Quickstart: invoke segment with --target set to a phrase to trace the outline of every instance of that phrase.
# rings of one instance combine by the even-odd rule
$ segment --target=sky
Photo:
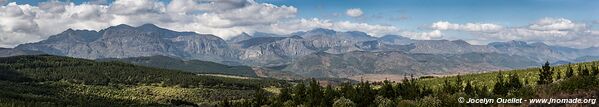
[[[599,47],[594,41],[599,41],[599,0],[0,0],[0,47],[13,47],[19,44],[39,41],[70,28],[75,29],[98,30],[120,24],[125,24],[136,26],[148,23],[152,23],[165,28],[180,31],[191,31],[203,34],[212,34],[227,39],[242,33],[264,32],[279,34],[286,34],[318,28],[324,28],[342,31],[361,31],[376,37],[387,35],[398,35],[421,40],[437,40],[441,39],[454,40],[460,39],[476,45],[483,45],[488,43],[515,40],[531,42],[541,42],[552,45],[580,48]]]

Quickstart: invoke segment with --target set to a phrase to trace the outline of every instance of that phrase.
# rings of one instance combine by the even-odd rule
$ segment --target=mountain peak
[[[457,44],[470,45],[469,43],[463,40],[460,39],[456,40],[450,41]]]
[[[379,38],[382,39],[390,39],[388,40],[397,39],[411,39],[403,36],[397,35],[385,35],[381,37]]]
[[[153,24],[149,23],[145,24],[144,24],[136,28],[147,29],[161,29],[161,28]]]
[[[304,38],[298,35],[293,35],[288,38],[297,39],[302,39]]]
[[[316,32],[320,33],[331,34],[336,33],[336,31],[330,29],[320,28],[315,28],[307,32],[311,32],[316,33]]]
[[[248,33],[244,32],[242,32],[242,33],[237,36],[250,36]]]
[[[514,44],[523,45],[528,44],[524,41],[513,40],[508,42],[508,43]]]
[[[116,26],[113,27],[120,28],[134,28],[132,26],[125,24],[120,24]]]
[[[140,26],[136,27],[136,29],[146,32],[159,32],[163,33],[170,32],[174,32],[172,31],[167,29],[161,28],[153,24],[147,23],[149,24],[144,24]]]

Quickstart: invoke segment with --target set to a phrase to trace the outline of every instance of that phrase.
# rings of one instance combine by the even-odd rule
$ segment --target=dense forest
[[[334,86],[321,84],[319,80],[311,79],[303,81],[287,81],[264,78],[251,78],[247,79],[200,75],[180,71],[146,67],[119,62],[98,62],[91,60],[45,55],[26,55],[0,58],[0,106],[107,106],[169,106],[178,105],[201,106],[238,107],[260,107],[264,106],[279,107],[294,107],[298,106],[313,107],[426,107],[495,106],[499,105],[516,106],[548,106],[547,104],[469,104],[459,103],[458,98],[596,98],[599,94],[599,66],[593,62],[561,65],[552,67],[548,62],[539,68],[533,68],[517,70],[439,77],[428,76],[418,77],[411,76],[399,81],[392,81],[372,82],[366,81],[342,83]],[[580,104],[574,106],[592,106],[588,104]],[[554,104],[549,106],[562,106],[565,104]]]
[[[178,71],[145,67],[119,62],[95,62],[97,61],[57,56],[42,55],[38,56],[24,56],[6,57],[0,58],[0,93],[0,106],[5,105],[23,105],[27,106],[34,105],[54,105],[58,106],[71,105],[133,105],[155,105],[188,104],[195,105],[203,103],[217,102],[226,99],[245,99],[257,90],[270,86],[283,87],[287,83],[283,81],[263,78],[243,79],[198,75],[191,73]]]

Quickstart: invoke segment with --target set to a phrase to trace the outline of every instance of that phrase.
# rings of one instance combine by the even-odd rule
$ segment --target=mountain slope
[[[108,106],[151,106],[174,106],[203,104],[225,100],[232,100],[247,99],[255,92],[254,90],[269,86],[286,85],[283,81],[260,78],[243,79],[201,75],[173,70],[160,69],[133,65],[120,62],[98,62],[91,60],[46,55],[36,56],[27,55],[23,56],[4,57],[0,58],[0,93],[0,106],[12,105],[43,106]]]
[[[38,55],[45,54],[45,53],[37,51],[23,50],[8,48],[0,48],[0,57],[8,57],[12,56],[27,55]]]
[[[59,34],[52,36],[46,40],[35,43],[23,44],[16,47],[16,49],[40,51],[55,55],[60,55],[91,59],[104,58],[121,58],[147,56],[161,55],[189,59],[198,59],[217,62],[228,61],[237,61],[235,50],[229,48],[226,42],[222,39],[212,35],[198,34],[190,32],[177,32],[160,28],[151,24],[148,24],[137,27],[133,27],[126,25],[120,25],[107,28],[100,31],[74,30],[70,29]]]
[[[367,52],[360,51],[341,54],[317,53],[305,56],[296,60],[284,70],[295,72],[300,75],[311,77],[347,77],[368,74],[397,74],[401,75],[406,74],[424,75],[439,74],[447,74],[463,72],[472,72],[518,68],[533,66],[539,64],[525,57],[493,53],[478,53],[456,54],[415,54],[399,52]]]
[[[180,70],[188,72],[197,73],[212,73],[221,74],[236,75],[254,77],[258,76],[251,67],[243,66],[230,66],[212,62],[206,61],[193,60],[185,61],[178,59],[165,56],[151,56],[149,57],[137,57],[118,59],[99,59],[99,61],[117,61],[151,67],[162,68],[167,69]]]

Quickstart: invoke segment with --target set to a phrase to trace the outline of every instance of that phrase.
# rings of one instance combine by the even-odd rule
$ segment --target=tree
[[[289,100],[291,100],[291,97],[293,96],[291,96],[289,88],[285,87],[283,88],[282,88],[279,95],[278,95],[276,100],[279,100],[277,101],[283,103]]]
[[[421,92],[421,88],[418,84],[416,80],[413,76],[410,76],[409,80],[406,76],[402,82],[398,84],[396,89],[398,93],[396,94],[404,99],[408,99],[413,100],[419,98],[422,93]]]
[[[307,92],[307,101],[306,106],[313,106],[311,107],[319,106],[321,103],[323,94],[321,90],[318,82],[314,79],[312,79],[309,84],[309,86]]]
[[[341,96],[345,97],[343,98],[354,99],[360,95],[358,95],[356,94],[356,90],[352,85],[351,83],[347,82],[341,84],[340,92]]]
[[[590,73],[586,66],[580,65],[579,66],[578,70],[579,68],[579,76],[589,76],[590,74]]]
[[[387,98],[381,96],[377,96],[374,101],[377,106],[378,107],[395,107],[395,103],[391,100]]]
[[[457,93],[456,92],[456,88],[452,85],[454,84],[451,84],[449,80],[445,79],[444,82],[442,89],[442,92],[449,94]]]
[[[515,74],[510,74],[509,85],[510,90],[515,90],[519,89],[523,87],[523,84],[521,83],[519,78],[517,74],[513,73]]]
[[[303,83],[301,83],[297,84],[294,88],[293,92],[294,96],[293,94],[293,99],[296,104],[300,104],[304,102],[306,97],[305,86]]]
[[[474,94],[474,88],[471,83],[471,81],[467,81],[465,88],[464,87],[464,92],[469,95],[472,96],[474,96],[475,92]]]
[[[232,106],[231,102],[227,99],[226,99],[221,103],[223,104],[219,107],[232,107]]]
[[[267,94],[264,90],[260,89],[258,89],[254,94],[254,96],[252,100],[252,106],[255,107],[260,107],[260,106],[268,104],[267,101],[268,103],[268,99],[266,94]]]
[[[462,92],[464,88],[463,83],[462,77],[461,77],[459,73],[456,78],[457,78],[456,81],[456,83],[455,88],[456,88],[458,92]]]
[[[391,99],[396,97],[393,87],[393,86],[390,81],[386,80],[384,80],[383,83],[382,87],[379,90],[379,95],[380,95],[386,98]]]
[[[353,99],[350,100],[354,101],[357,105],[358,106],[363,107],[368,106],[372,103],[376,96],[376,92],[373,90],[368,81],[364,82],[359,82],[356,88],[356,95],[360,96],[361,97],[356,97]]]
[[[591,67],[591,75],[598,75],[599,73],[599,69],[596,64],[595,61]]]
[[[553,73],[553,68],[550,67],[549,65],[550,65],[548,61],[541,67],[543,68],[539,69],[539,81],[538,79],[537,84],[548,84],[553,82],[553,77],[552,79]]]
[[[501,71],[500,70],[497,76],[497,81],[496,79],[495,84],[493,88],[493,93],[497,95],[501,95],[503,96],[507,95],[508,91],[509,91],[507,86],[507,82],[506,84],[505,81],[504,76]]]
[[[556,81],[562,79],[561,74],[561,72],[556,72]]]
[[[333,100],[340,95],[338,93],[334,88],[333,89],[331,85],[327,85],[327,86],[324,90],[323,103],[322,101],[321,106],[331,106],[333,104]]]
[[[483,98],[487,98],[491,96],[491,92],[490,94],[489,89],[486,85],[483,85],[483,86],[479,88],[475,88],[476,97]]]
[[[574,70],[572,68],[570,63],[569,63],[566,69],[566,78],[571,78],[574,74]]]
[[[352,101],[349,99],[347,99],[343,97],[342,97],[338,99],[334,102],[333,107],[356,107],[356,104]]]

